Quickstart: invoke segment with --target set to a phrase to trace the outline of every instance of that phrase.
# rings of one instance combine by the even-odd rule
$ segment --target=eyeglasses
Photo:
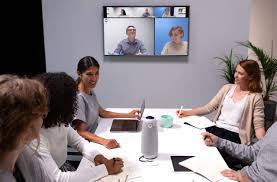
[[[136,31],[136,29],[126,29],[129,31]]]

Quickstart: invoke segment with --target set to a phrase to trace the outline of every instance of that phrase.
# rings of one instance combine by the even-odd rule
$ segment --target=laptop
[[[140,113],[137,119],[114,119],[112,123],[112,125],[110,131],[113,132],[137,132],[141,130],[141,125],[142,123],[141,118],[142,118],[145,107],[145,101],[144,98],[141,106]]]

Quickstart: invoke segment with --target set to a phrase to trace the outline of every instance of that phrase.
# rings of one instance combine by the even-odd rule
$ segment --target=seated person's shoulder
[[[183,44],[188,45],[188,42],[187,41],[183,41]]]
[[[122,40],[118,43],[121,44],[129,42],[128,41],[128,39],[127,38]]]
[[[235,86],[235,84],[231,84],[230,83],[223,85],[222,88],[225,89],[229,89]]]
[[[144,43],[140,40],[138,39],[137,39],[135,39],[136,42],[140,44]]]

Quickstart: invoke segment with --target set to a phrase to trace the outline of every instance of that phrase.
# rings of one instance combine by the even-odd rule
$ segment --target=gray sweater
[[[219,138],[216,145],[219,149],[225,151],[232,156],[251,164],[252,165],[244,167],[241,171],[244,175],[248,176],[252,181],[257,182],[277,182],[277,122],[275,122],[270,128],[263,139],[253,145],[248,146],[241,144],[237,144],[224,139]]]

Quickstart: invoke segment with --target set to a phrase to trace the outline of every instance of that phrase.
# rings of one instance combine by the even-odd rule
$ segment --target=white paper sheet
[[[114,175],[109,175],[99,180],[98,182],[131,182],[129,181],[136,182],[143,181],[143,179],[140,172],[139,168],[138,168],[134,166],[128,166],[123,168],[123,171],[118,174]]]
[[[204,176],[210,180],[214,182],[222,180],[225,177],[220,172],[226,169],[229,169],[226,163],[225,164],[223,160],[213,160],[213,158],[210,158],[206,156],[195,156],[197,157],[193,157],[179,163],[181,165],[190,169],[195,172],[200,174]]]
[[[208,127],[215,126],[216,124],[207,118],[203,116],[190,116],[182,118],[181,117],[181,121],[182,121],[186,123],[199,129],[203,129]]]

